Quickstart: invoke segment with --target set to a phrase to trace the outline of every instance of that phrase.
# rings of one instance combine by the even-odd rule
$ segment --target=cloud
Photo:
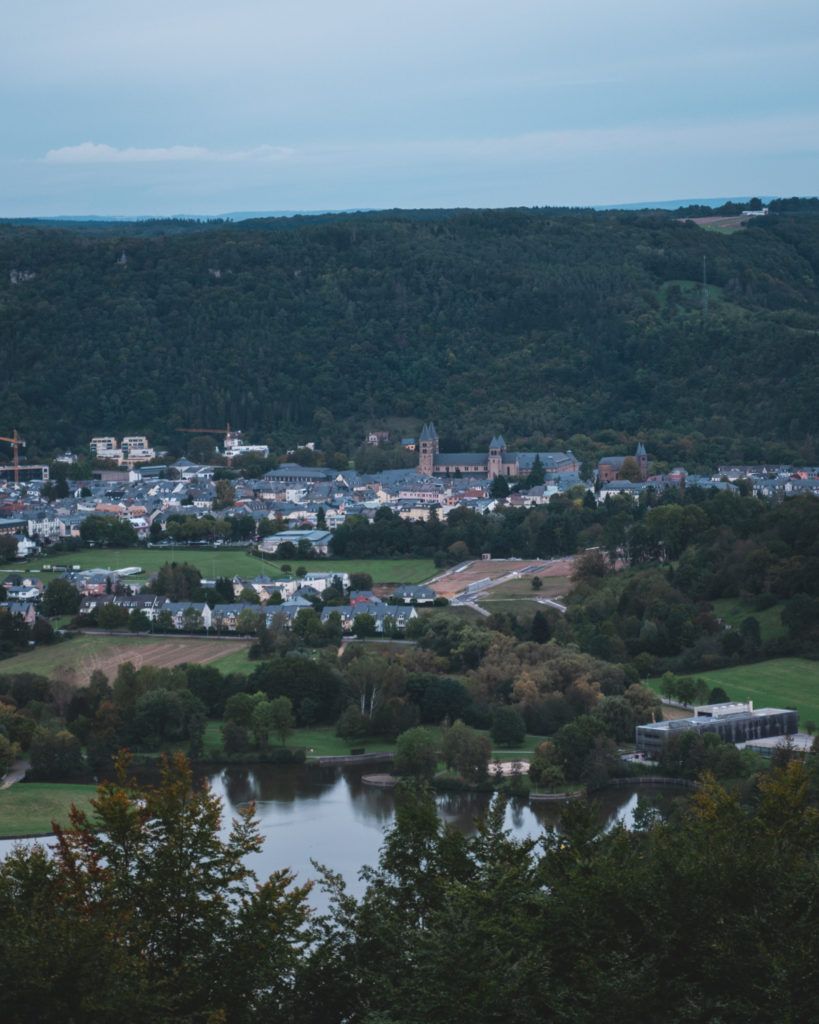
[[[71,164],[102,164],[119,163],[124,164],[182,162],[268,162],[289,159],[293,154],[293,150],[287,147],[264,145],[249,150],[229,151],[179,145],[159,148],[144,148],[130,147],[119,149],[110,145],[85,142],[80,144],[49,150],[43,159],[46,163]]]

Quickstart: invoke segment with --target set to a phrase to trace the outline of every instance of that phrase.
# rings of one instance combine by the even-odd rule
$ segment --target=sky
[[[3,129],[0,133],[0,217],[216,215],[244,211],[296,211],[391,208],[604,205],[706,197],[816,195],[819,190],[819,4],[814,0],[620,0],[275,0],[143,0],[135,5],[96,0],[35,0],[4,5],[0,87]]]

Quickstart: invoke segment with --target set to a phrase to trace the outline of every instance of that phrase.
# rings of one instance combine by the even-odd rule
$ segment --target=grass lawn
[[[753,700],[755,707],[794,707],[798,709],[801,730],[809,720],[819,723],[819,662],[795,658],[785,658],[704,673],[695,673],[695,678],[703,678],[710,687],[721,686],[731,700]],[[650,680],[649,685],[656,690],[659,686],[659,680]]]
[[[256,661],[250,661],[248,657],[248,649],[244,647],[237,650],[231,650],[222,657],[214,659],[210,664],[224,674],[235,672],[250,674],[259,663]],[[231,645],[223,645],[227,647]]]
[[[539,597],[553,598],[566,593],[570,582],[564,577],[540,577],[542,584],[541,588],[537,590],[532,587],[532,580],[534,576],[527,577],[511,580],[490,589],[486,592],[487,600],[495,600],[511,598],[521,598],[533,600]]]
[[[760,625],[762,643],[787,635],[787,628],[781,623],[781,613],[784,606],[782,602],[762,611],[756,611],[751,607],[742,603],[738,598],[724,598],[713,601],[714,615],[721,618],[735,629],[739,628],[743,620],[749,617],[756,618]]]
[[[524,598],[514,599],[510,598],[503,600],[481,600],[478,605],[490,613],[511,614],[525,617],[534,615],[537,610],[547,611],[549,606],[540,605],[533,600]]]
[[[68,825],[68,814],[72,803],[84,810],[90,810],[90,799],[96,795],[96,786],[88,785],[47,783],[16,783],[0,792],[0,836],[5,837],[50,833],[52,819],[64,826]]]
[[[305,747],[309,756],[344,756],[349,755],[351,747],[364,748],[366,753],[372,753],[395,750],[396,741],[381,737],[369,737],[359,740],[347,740],[337,736],[333,726],[319,726],[311,728],[298,729],[288,738],[287,747]],[[538,745],[546,738],[527,734],[522,744],[515,748],[493,747],[491,760],[512,760],[516,758],[529,759]],[[208,720],[204,740],[206,755],[218,757],[221,755],[221,722],[216,720]],[[427,727],[439,743],[441,728]],[[486,730],[480,731],[484,735],[489,735]]]
[[[129,578],[138,581],[145,581],[150,573],[156,572],[166,562],[186,562],[197,567],[205,578],[238,576],[251,578],[262,573],[274,577],[280,574],[281,562],[270,557],[260,558],[250,555],[245,548],[223,548],[215,550],[182,547],[150,548],[137,547],[122,549],[97,548],[59,554],[39,556],[24,562],[8,563],[9,570],[24,572],[41,571],[43,564],[66,566],[79,565],[81,569],[99,568],[110,570],[139,566],[144,573]],[[296,560],[289,561],[294,570],[301,563],[308,571],[337,572],[365,572],[371,575],[375,583],[420,583],[432,577],[437,571],[432,559],[372,559],[350,560],[317,559],[300,563]],[[50,572],[42,572],[42,578],[46,584],[52,576]]]

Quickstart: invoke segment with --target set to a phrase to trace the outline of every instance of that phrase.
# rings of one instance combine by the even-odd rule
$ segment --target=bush
[[[394,765],[395,773],[401,775],[413,775],[417,777],[430,778],[434,775],[437,765],[437,754],[433,737],[427,728],[417,727],[403,733],[398,737]]]

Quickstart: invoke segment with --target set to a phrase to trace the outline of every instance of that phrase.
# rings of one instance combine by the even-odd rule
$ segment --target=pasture
[[[722,686],[730,700],[746,701],[753,700],[755,707],[795,707],[799,713],[800,728],[804,730],[807,722],[813,721],[819,724],[819,662],[796,658],[785,658],[702,673],[693,673],[694,677],[704,679],[709,687]],[[649,682],[653,689],[658,689],[659,681],[653,680]]]

